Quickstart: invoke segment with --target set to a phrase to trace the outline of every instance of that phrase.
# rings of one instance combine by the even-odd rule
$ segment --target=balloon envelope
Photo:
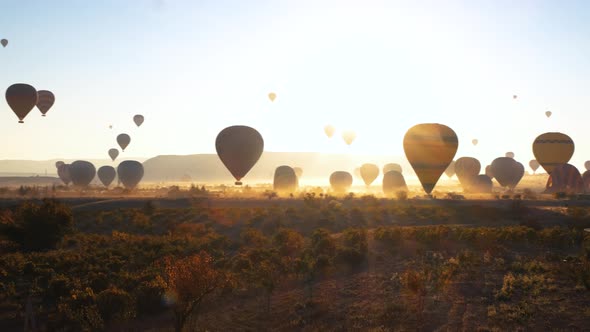
[[[353,131],[347,130],[342,133],[342,137],[346,144],[350,146],[352,144],[356,137],[356,133]]]
[[[545,114],[547,118],[550,118],[552,114],[552,112],[550,111],[546,111]]]
[[[476,176],[472,183],[471,190],[472,192],[477,193],[490,193],[492,192],[493,184],[491,179],[486,175],[479,175],[477,176]]]
[[[276,94],[273,92],[272,92],[268,94],[268,98],[272,101],[270,102],[274,102],[274,101],[276,98]]]
[[[353,179],[350,173],[343,171],[336,171],[331,174],[330,179],[329,178],[331,187],[335,192],[339,193],[343,193],[348,191],[352,185]]]
[[[54,95],[51,91],[43,90],[39,90],[37,93],[38,97],[36,106],[40,110],[44,117],[49,110],[50,110],[53,105],[55,101],[55,97]]]
[[[376,179],[379,174],[379,168],[377,165],[373,164],[363,164],[360,169],[360,173],[362,178],[365,183],[366,186],[370,186],[372,182]]]
[[[127,160],[122,162],[121,162],[117,168],[117,172],[120,182],[128,189],[134,189],[139,183],[143,177],[144,173],[143,165],[139,162],[134,160]]]
[[[478,143],[478,140],[477,139],[473,139],[472,142],[472,143],[475,147]]]
[[[456,133],[450,128],[441,124],[418,124],[408,130],[404,137],[403,146],[407,158],[418,177],[426,193],[430,194],[442,174],[447,168],[452,161],[458,147],[458,139]]]
[[[534,160],[530,160],[529,164],[530,168],[534,171],[532,172],[536,172],[536,171],[540,166],[539,162],[537,160],[533,159]]]
[[[590,192],[590,171],[588,170],[583,173],[582,177],[584,188],[584,192],[586,193]]]
[[[58,170],[60,166],[61,168],[61,164],[62,165],[66,164],[62,161],[57,161],[55,164],[55,165]]]
[[[479,174],[481,169],[481,165],[479,161],[472,157],[461,157],[455,161],[455,172],[459,181],[463,187],[465,191],[470,191],[472,183]]]
[[[87,187],[91,182],[94,178],[96,174],[96,170],[94,165],[87,161],[78,160],[72,163],[69,168],[72,182],[75,186],[82,187]]]
[[[335,128],[331,125],[327,125],[324,127],[324,131],[327,136],[327,137],[331,138],[334,134],[335,132]]]
[[[450,179],[454,174],[455,176],[455,161],[451,161],[447,168],[445,169],[445,173]]]
[[[4,39],[2,39],[1,41],[0,39],[0,44],[4,47],[6,47],[8,44],[8,40]]]
[[[303,171],[301,167],[294,167],[293,169],[298,179],[300,179],[303,173]]]
[[[587,160],[584,164],[584,166],[586,170],[590,170],[590,159],[588,162]]]
[[[130,143],[131,138],[130,137],[128,134],[123,133],[118,135],[116,140],[121,148],[123,152],[125,149]]]
[[[118,157],[119,153],[119,151],[117,149],[113,148],[108,150],[108,154],[112,160],[113,161]]]
[[[133,117],[133,119],[134,123],[138,126],[136,127],[140,127],[144,121],[144,116],[139,114],[138,114]]]
[[[116,171],[114,167],[110,166],[103,166],[98,169],[97,174],[98,177],[101,182],[105,187],[110,187],[108,186],[112,183],[116,176]]]
[[[555,132],[543,133],[534,140],[532,147],[535,158],[545,170],[550,175],[554,168],[562,164],[566,164],[570,159],[574,153],[575,147],[573,140],[566,134]]]
[[[383,174],[385,174],[390,171],[396,171],[403,174],[401,165],[400,165],[396,163],[389,163],[383,166]]]
[[[486,175],[491,179],[495,178],[494,177],[493,170],[492,172],[492,167],[491,165],[487,165],[485,168],[485,175]]]
[[[494,160],[491,165],[493,174],[495,178],[502,187],[507,187],[511,190],[515,188],[522,178],[524,174],[524,166],[520,163],[511,158],[507,157],[501,157]]]
[[[505,157],[512,158],[516,157],[514,156],[516,155],[512,152],[506,152],[505,155]]]
[[[581,193],[584,189],[584,182],[582,177],[576,167],[570,164],[562,164],[555,167],[550,174],[549,178],[547,182],[545,192],[548,193],[562,192],[571,193]]]
[[[298,186],[298,181],[297,176],[292,168],[288,166],[279,166],[275,170],[273,182],[273,189],[280,194],[289,194],[295,192]]]
[[[71,181],[70,169],[70,165],[68,164],[64,164],[62,163],[58,168],[58,175],[64,184],[68,185]]]
[[[257,162],[262,154],[264,146],[264,142],[262,137],[259,132],[252,128],[247,126],[232,126],[224,129],[219,133],[216,139],[216,150],[218,155],[222,162],[230,172],[236,180],[236,185],[241,185],[240,181],[250,170]]]
[[[19,123],[23,123],[23,121],[27,114],[36,106],[38,97],[36,89],[30,85],[26,84],[18,83],[10,86],[6,91],[5,96],[8,104],[13,111],[19,119]]]
[[[385,195],[390,196],[394,195],[397,191],[407,191],[408,189],[405,180],[403,176],[400,172],[392,170],[385,173],[383,177],[382,187]]]

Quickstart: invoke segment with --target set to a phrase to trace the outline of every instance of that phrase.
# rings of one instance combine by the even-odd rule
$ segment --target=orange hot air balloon
[[[340,193],[344,193],[348,191],[352,185],[353,179],[351,174],[347,172],[343,171],[337,171],[332,173],[329,180],[330,180],[331,187],[335,192]]]
[[[472,185],[476,178],[479,174],[481,169],[481,165],[479,161],[472,157],[462,157],[457,159],[455,163],[455,171],[458,179],[461,184],[466,191],[470,191]]]
[[[365,183],[366,186],[370,186],[373,181],[378,177],[379,173],[379,168],[377,165],[373,164],[363,164],[360,169],[360,173],[362,178]]]
[[[26,84],[18,83],[10,86],[6,91],[5,96],[8,104],[13,111],[19,119],[19,123],[24,123],[24,119],[31,110],[36,106],[38,98],[37,92],[35,88],[30,85]]]
[[[42,115],[42,116],[46,116],[46,114],[51,108],[54,104],[55,100],[55,96],[54,95],[51,91],[44,90],[40,90],[36,93],[38,94],[38,98],[36,106],[41,111]]]
[[[346,144],[350,146],[356,138],[356,134],[355,132],[350,130],[347,130],[342,133],[342,137]]]
[[[126,151],[125,150],[130,143],[131,139],[129,135],[124,133],[119,135],[118,135],[116,139],[118,143],[122,150],[122,151]]]
[[[403,144],[404,150],[407,158],[419,179],[427,195],[431,193],[441,175],[447,168],[452,161],[458,147],[458,139],[456,133],[450,128],[441,124],[431,123],[429,124],[419,124],[409,129],[404,137]]]
[[[533,143],[532,147],[535,158],[545,170],[550,175],[554,168],[560,165],[568,163],[573,155],[575,148],[573,140],[566,134],[555,132],[548,132],[538,136]]]
[[[334,137],[333,136],[335,132],[335,128],[331,125],[327,125],[324,127],[324,131],[328,138]]]
[[[111,183],[112,183],[116,176],[116,171],[114,167],[110,166],[103,166],[98,169],[97,174],[98,177],[101,182],[104,186],[108,188]]]
[[[257,162],[262,154],[264,146],[264,142],[262,137],[258,131],[253,128],[246,126],[232,126],[224,129],[217,136],[215,145],[217,153],[222,162],[234,177],[236,180],[236,185],[242,185],[240,181],[250,170]]]
[[[561,164],[555,167],[550,174],[546,186],[545,192],[548,193],[562,192],[571,193],[580,193],[584,191],[584,181],[582,176],[575,166],[565,163],[567,164]]]

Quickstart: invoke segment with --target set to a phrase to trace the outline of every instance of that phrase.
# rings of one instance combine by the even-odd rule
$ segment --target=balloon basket
[[[235,184],[237,186],[241,186],[242,184],[242,182],[240,181],[236,181]]]
[[[43,114],[41,115],[44,117],[47,115]]]
[[[18,124],[19,123],[24,123],[24,121],[23,120],[19,120]]]

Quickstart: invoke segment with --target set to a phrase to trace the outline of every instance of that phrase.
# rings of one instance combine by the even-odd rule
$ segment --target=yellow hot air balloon
[[[404,150],[407,158],[419,179],[426,193],[431,193],[441,175],[447,168],[452,161],[458,147],[458,139],[456,133],[450,128],[441,124],[429,123],[431,124],[419,124],[409,129],[404,138],[403,143]]]
[[[575,148],[574,142],[568,135],[557,132],[550,132],[539,135],[532,144],[533,153],[536,159],[549,175],[557,166],[567,163],[573,155]]]
[[[545,114],[547,118],[550,118],[552,114],[552,112],[550,111],[546,111]]]
[[[268,99],[269,98],[271,102],[275,102],[274,101],[276,98],[276,93],[272,92],[271,91],[268,95]]]
[[[332,125],[327,125],[324,127],[324,131],[328,138],[330,138],[334,135],[335,129]]]
[[[356,138],[356,134],[355,132],[350,130],[347,130],[342,133],[342,137],[346,144],[350,146],[355,139]]]
[[[472,143],[475,147],[478,143],[478,139],[473,139],[472,142]]]
[[[361,176],[366,185],[366,186],[370,186],[372,182],[376,179],[379,174],[379,167],[374,164],[370,164],[366,163],[368,164],[363,164],[360,169]]]

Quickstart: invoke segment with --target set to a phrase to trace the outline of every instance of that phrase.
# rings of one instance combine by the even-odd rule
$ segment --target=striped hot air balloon
[[[575,148],[574,142],[568,135],[557,132],[550,132],[539,135],[532,144],[533,153],[536,159],[541,165],[550,175],[554,168],[560,165],[565,164],[570,160],[573,155]]]
[[[583,192],[584,186],[584,182],[582,177],[580,173],[576,167],[572,165],[568,164],[561,164],[553,168],[550,174],[546,187],[546,192],[549,193],[561,192],[574,193],[579,193]]]
[[[419,179],[426,193],[430,194],[438,181],[440,177],[452,161],[458,148],[458,139],[456,133],[450,128],[441,124],[430,123],[426,124],[419,124],[409,129],[405,135],[403,142],[404,151],[407,158]]]

